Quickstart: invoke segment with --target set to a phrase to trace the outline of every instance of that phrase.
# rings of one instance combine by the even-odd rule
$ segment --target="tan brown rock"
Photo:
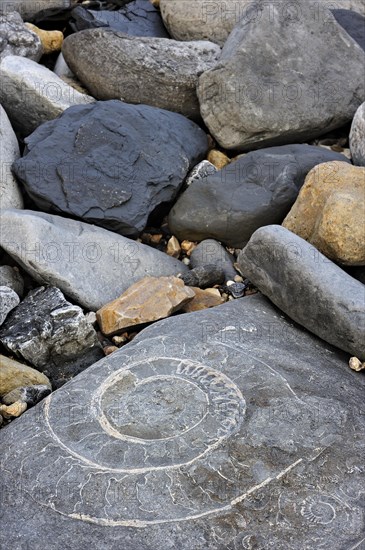
[[[40,38],[43,48],[44,54],[48,54],[56,52],[61,51],[62,45],[64,38],[62,31],[48,31],[41,29],[34,25],[30,23],[25,23],[26,26]]]
[[[193,251],[197,246],[197,243],[188,240],[184,240],[183,242],[182,240],[181,247],[182,251],[188,256],[190,256]]]
[[[167,249],[166,251],[168,255],[173,257],[178,259],[181,253],[181,248],[180,244],[178,240],[175,236],[172,236],[169,240],[167,245]]]
[[[18,401],[10,405],[0,405],[0,414],[1,414],[3,418],[7,419],[18,417],[26,410],[27,410],[27,403],[20,401]]]
[[[185,286],[181,279],[174,277],[162,277],[158,278],[150,277],[146,277],[133,285],[117,299],[102,307],[97,313],[97,318],[102,332],[108,336],[116,334],[127,328],[159,320],[167,317],[177,311],[194,298],[195,292],[190,288]]]
[[[232,161],[223,153],[215,149],[213,149],[208,153],[207,160],[210,162],[219,170],[220,170],[230,163]]]
[[[349,367],[353,370],[357,372],[359,372],[363,370],[365,370],[365,362],[361,362],[357,357],[351,357],[349,361]]]
[[[283,226],[312,244],[321,252],[329,258],[345,265],[365,265],[365,168],[338,161],[320,164],[310,171],[295,203],[284,221]]]
[[[182,309],[183,312],[188,313],[197,311],[217,306],[222,304],[226,301],[221,295],[218,289],[210,288],[203,290],[197,287],[191,287],[194,292],[195,292],[195,296],[192,301],[186,304]]]
[[[45,385],[51,388],[51,384],[48,378],[40,372],[34,369],[4,356],[0,355],[0,396],[5,395],[14,389],[20,387],[40,384]]]

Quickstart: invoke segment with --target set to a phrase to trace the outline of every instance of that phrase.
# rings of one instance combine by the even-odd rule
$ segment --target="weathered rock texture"
[[[87,321],[80,307],[73,305],[65,299],[61,291],[54,287],[40,287],[30,293],[11,314],[1,328],[0,333],[0,341],[6,348],[17,356],[25,360],[43,372],[51,380],[53,387],[58,387],[77,374],[104,356],[95,331],[91,324]]]
[[[234,279],[237,274],[233,264],[235,260],[233,256],[218,242],[212,239],[207,239],[198,244],[191,254],[190,259],[192,268],[194,268],[212,264],[223,269],[226,280]]]
[[[207,149],[207,136],[195,123],[180,115],[144,105],[134,106],[115,100],[71,108],[56,120],[44,125],[26,139],[27,148],[24,157],[14,164],[14,170],[23,183],[28,193],[41,209],[64,213],[90,223],[95,223],[122,234],[135,237],[144,229],[150,213],[162,203],[172,201],[180,188],[189,169],[203,158]]]
[[[41,41],[39,37],[25,25],[20,15],[16,12],[12,12],[7,15],[0,15],[0,60],[8,55],[13,55],[26,57],[35,61],[39,61],[43,53],[43,49]]]
[[[365,19],[364,15],[359,14],[358,12],[344,9],[334,9],[336,10],[331,10],[336,20],[346,31],[359,45],[365,52]]]
[[[277,306],[294,320],[326,341],[363,360],[365,359],[365,286],[350,276],[320,253],[316,248],[288,230],[280,226],[267,226],[256,231],[248,244],[239,255],[238,264],[246,277]]]
[[[355,167],[346,163],[334,161],[317,166],[309,173],[296,201],[283,223],[283,226],[312,244],[326,256],[337,262],[348,265],[365,265],[365,167]]]
[[[353,163],[360,166],[365,166],[365,101],[359,108],[356,113],[352,123],[350,135],[350,146]]]
[[[95,226],[48,214],[30,211],[4,210],[0,218],[0,227],[1,245],[37,282],[55,285],[78,303],[91,311],[95,311],[119,296],[134,283],[146,276],[162,276],[177,275],[188,271],[187,267],[181,262],[157,250]]]
[[[198,77],[204,72],[214,67],[220,57],[221,49],[217,45],[207,41],[191,42],[178,42],[165,38],[135,37],[101,28],[73,34],[66,39],[62,50],[66,61],[72,71],[97,99],[121,99],[127,103],[146,104],[180,113],[193,118],[200,118],[200,109],[196,91]]]
[[[181,279],[174,277],[167,277],[153,278],[147,277],[133,285],[122,295],[114,301],[103,306],[97,313],[97,319],[102,332],[106,335],[109,336],[131,327],[159,320],[168,317],[172,314],[180,309],[195,297],[195,292],[191,289],[185,286]]]
[[[218,289],[212,288],[205,289],[203,290],[198,287],[191,287],[195,294],[195,296],[190,302],[183,306],[182,311],[186,313],[194,312],[210,308],[215,307],[224,303],[225,301],[222,297]]]
[[[25,20],[29,20],[30,19],[39,12],[46,9],[55,8],[68,8],[74,0],[10,0],[8,1],[4,0],[0,5],[0,13],[7,14],[16,11],[20,13]]]
[[[6,286],[0,286],[0,327],[4,322],[8,315],[19,303],[19,297],[14,290]]]
[[[5,286],[9,287],[14,290],[19,297],[22,297],[24,289],[24,282],[23,278],[17,269],[7,265],[2,265],[4,266],[0,266],[0,286]]]
[[[97,540],[103,549],[144,550],[220,550],[271,546],[277,550],[298,550],[317,548],[324,542],[332,550],[361,547],[363,532],[363,482],[365,429],[362,415],[365,378],[348,368],[346,357],[281,316],[262,296],[254,296],[205,311],[160,322],[145,330],[131,343],[82,374],[0,432],[2,468],[0,487],[3,502],[0,544],[15,549],[20,539],[33,548],[49,548],[56,549],[94,547]]]
[[[0,396],[4,396],[16,388],[38,384],[45,385],[51,389],[51,384],[48,378],[40,372],[26,365],[20,363],[0,354]]]
[[[0,107],[0,187],[0,208],[23,208],[23,198],[18,183],[11,170],[12,164],[20,155],[19,147],[17,139],[7,115],[1,104]]]
[[[330,11],[305,0],[301,0],[293,7],[285,10],[282,2],[272,2],[271,9],[258,1],[250,3],[247,16],[236,25],[224,46],[220,60],[214,69],[206,72],[199,78],[198,93],[203,118],[213,136],[226,149],[247,150],[264,146],[306,141],[345,124],[351,120],[360,104],[365,100],[365,88],[362,68],[365,63],[365,52],[336,21]]]
[[[38,36],[41,42],[43,49],[44,54],[48,55],[52,53],[60,51],[61,49],[64,37],[62,31],[50,31],[44,30],[30,23],[26,23],[26,27]]]

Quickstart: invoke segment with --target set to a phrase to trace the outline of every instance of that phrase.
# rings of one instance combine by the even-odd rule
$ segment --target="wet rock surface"
[[[193,540],[195,550],[237,548],[250,541],[271,541],[276,548],[296,550],[315,547],[324,540],[336,550],[358,545],[363,537],[362,498],[363,444],[364,426],[359,412],[363,402],[364,378],[344,366],[343,355],[284,318],[264,297],[254,296],[210,310],[163,321],[144,331],[132,344],[104,359],[1,431],[3,475],[0,482],[5,503],[0,541],[15,546],[19,537],[26,536],[28,544],[47,544],[50,530],[55,539],[62,534],[62,547],[89,545],[100,539],[104,548],[122,545],[125,550],[165,548],[191,549]],[[38,430],[32,430],[36,418]],[[262,521],[263,509],[267,521]]]

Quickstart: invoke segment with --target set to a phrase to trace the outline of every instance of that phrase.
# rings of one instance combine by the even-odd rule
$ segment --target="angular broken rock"
[[[347,368],[346,356],[289,321],[262,296],[253,296],[208,310],[161,321],[144,330],[135,340],[77,377],[0,432],[2,471],[0,487],[3,502],[0,541],[1,547],[19,549],[19,540],[26,540],[29,548],[50,548],[50,533],[59,535],[51,542],[52,550],[95,548],[95,541],[101,541],[104,549],[143,550],[234,550],[267,547],[268,540],[274,550],[315,549],[323,540],[331,550],[360,548],[364,535],[363,526],[364,424],[362,415],[365,378]]]
[[[196,91],[198,77],[204,72],[214,67],[221,53],[220,47],[208,41],[178,42],[165,38],[135,37],[115,31],[102,28],[92,29],[71,35],[65,40],[62,50],[65,59],[72,71],[94,96],[99,99],[121,99],[127,103],[144,104],[176,112],[192,118],[200,118],[200,109]]]
[[[66,300],[60,290],[54,287],[40,287],[30,293],[14,311],[8,317],[0,330],[0,342],[12,353],[30,363],[45,374],[50,379],[53,386],[57,388],[74,376],[103,357],[103,353],[94,328],[87,321],[80,307],[73,305]]]
[[[349,275],[319,252],[316,248],[284,227],[272,225],[261,228],[256,231],[238,257],[238,264],[243,274],[264,294],[277,306],[295,321],[324,340],[365,361],[365,286]]]
[[[0,202],[1,208],[23,208],[23,198],[17,181],[11,170],[13,162],[19,158],[20,154],[18,142],[8,117],[2,106],[0,104],[0,157],[1,161],[0,166]]]
[[[104,306],[96,313],[98,322],[102,332],[108,336],[114,335],[121,331],[131,327],[159,320],[169,316],[179,310],[186,304],[192,300],[195,296],[194,290],[186,287],[181,279],[174,277],[162,277],[158,278],[147,277],[134,284],[124,293],[119,298]]]
[[[4,322],[8,315],[19,303],[19,297],[14,290],[6,286],[0,286],[0,327]]]
[[[4,58],[0,64],[0,77],[2,85],[0,87],[0,101],[6,110],[14,128],[23,136],[27,136],[44,122],[54,119],[70,106],[91,103],[95,99],[77,91],[44,66],[26,58],[12,55]]]
[[[365,265],[365,167],[353,166],[347,163],[335,161],[319,165],[313,169],[309,173],[296,201],[282,225],[294,233],[311,243],[326,256],[336,262],[347,265]]]
[[[208,288],[203,290],[198,287],[191,287],[195,294],[195,297],[188,303],[183,306],[182,311],[185,313],[189,313],[198,311],[210,308],[215,307],[224,303],[226,301],[222,297],[218,289],[214,288]]]
[[[38,62],[43,54],[43,48],[40,38],[31,30],[25,25],[19,13],[15,12],[12,12],[7,15],[0,15],[0,60],[6,56],[11,55],[26,57]]]
[[[149,216],[155,208],[174,199],[190,168],[204,158],[207,148],[207,136],[199,126],[181,115],[145,105],[131,105],[115,100],[70,108],[57,119],[42,126],[26,139],[27,148],[23,157],[13,164],[13,168],[28,193],[40,209],[64,213],[68,216],[81,218],[85,222],[94,223],[127,236],[136,237],[145,228]]]
[[[352,123],[349,140],[352,159],[355,165],[361,166],[365,166],[365,101],[357,110]]]
[[[17,388],[21,387],[37,385],[45,386],[51,389],[51,384],[48,378],[42,373],[26,365],[20,363],[0,354],[0,398]]]
[[[351,121],[358,107],[365,99],[365,89],[362,69],[365,63],[365,52],[338,23],[330,11],[311,0],[299,0],[292,5],[281,2],[251,2],[245,17],[236,25],[225,44],[219,62],[213,69],[202,74],[199,79],[198,92],[202,116],[210,132],[223,148],[236,150],[249,150],[270,145],[278,145],[311,139]]]
[[[0,227],[1,245],[34,279],[42,284],[47,283],[58,287],[68,296],[90,311],[95,311],[116,298],[134,283],[146,276],[164,276],[177,275],[188,271],[187,267],[181,262],[157,250],[101,228],[80,222],[39,212],[10,210],[3,210],[0,219]]]

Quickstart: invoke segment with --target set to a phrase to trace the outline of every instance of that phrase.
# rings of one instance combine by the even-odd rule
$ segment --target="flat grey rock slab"
[[[11,169],[13,162],[20,157],[19,145],[14,130],[4,109],[0,104],[0,157],[1,161],[0,172],[0,208],[23,208],[23,199],[18,182],[13,174]]]
[[[196,119],[200,118],[200,108],[196,91],[199,76],[216,65],[221,53],[221,48],[212,42],[202,41],[179,42],[165,38],[137,37],[106,29],[100,28],[73,34],[65,39],[62,50],[65,59],[72,71],[94,96],[100,99],[121,99],[128,103],[145,104],[173,111]]]
[[[344,155],[316,146],[296,144],[284,146],[267,148],[251,152],[226,166],[222,169],[197,181],[193,181],[185,192],[181,194],[169,214],[169,226],[173,234],[182,240],[200,241],[209,238],[217,239],[227,245],[240,248],[246,244],[255,230],[264,225],[282,222],[294,203],[309,171],[318,164],[335,160],[346,162],[350,162]]]
[[[296,142],[305,142],[351,121],[358,107],[365,99],[365,87],[363,75],[365,62],[365,52],[338,23],[330,11],[312,0],[299,0],[285,11],[283,2],[252,2],[245,17],[237,23],[225,44],[219,62],[213,69],[202,74],[199,79],[198,92],[202,116],[210,132],[224,149],[244,150]]]
[[[359,108],[356,113],[352,123],[350,134],[350,147],[352,158],[354,164],[360,166],[365,166],[365,101]]]
[[[0,59],[8,55],[16,55],[26,57],[35,61],[39,61],[43,53],[43,48],[40,38],[33,32],[25,26],[20,14],[16,12],[12,12],[7,15],[0,15]]]
[[[15,291],[11,288],[6,286],[0,286],[0,326],[2,326],[8,315],[19,303],[19,297]]]
[[[85,371],[0,432],[3,471],[0,483],[3,505],[0,542],[9,548],[90,548],[134,550],[232,550],[267,547],[268,540],[275,550],[299,550],[326,547],[336,550],[359,548],[364,537],[364,400],[365,378],[349,369],[345,356],[287,320],[262,296],[253,296],[198,313],[180,316],[156,324],[141,333],[134,342]]]
[[[57,117],[70,106],[89,103],[96,101],[91,97],[79,92],[65,82],[46,67],[26,58],[17,56],[7,56],[0,62],[0,77],[2,84],[0,88],[0,101],[5,109],[15,129],[23,136],[27,136],[43,123]]]
[[[264,294],[277,306],[295,321],[326,341],[365,361],[365,286],[319,252],[315,247],[282,226],[270,225],[257,230],[239,256],[237,262],[243,274]]]
[[[19,12],[22,15],[23,19],[28,21],[30,19],[39,12],[46,9],[55,8],[68,8],[74,0],[12,0],[8,1],[4,0],[0,5],[0,13],[4,14],[8,14],[15,11]]]
[[[56,286],[77,303],[92,311],[96,311],[109,302],[117,298],[134,283],[147,276],[153,277],[175,275],[189,271],[187,267],[181,262],[157,250],[96,226],[40,212],[9,210],[2,211],[0,221],[1,247],[9,253],[25,271],[41,284],[45,283]]]
[[[25,140],[26,147],[23,158],[14,163],[13,168],[28,193],[40,209],[79,218],[83,221],[99,225],[129,237],[137,237],[147,224],[149,215],[161,204],[172,202],[179,190],[189,170],[205,156],[208,146],[207,136],[199,126],[182,115],[145,105],[131,105],[115,99],[86,106],[77,106],[67,110],[56,120],[43,125]]]

